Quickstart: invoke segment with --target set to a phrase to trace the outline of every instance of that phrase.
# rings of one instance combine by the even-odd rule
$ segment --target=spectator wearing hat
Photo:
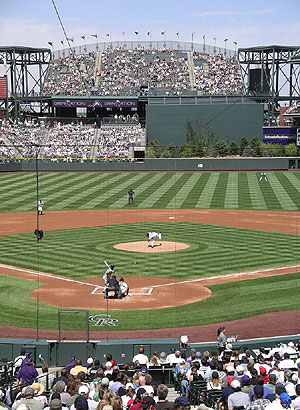
[[[136,396],[134,402],[134,403],[130,408],[130,410],[136,410],[140,409],[140,407],[141,401],[144,395],[145,393],[146,395],[146,391],[145,389],[141,387],[142,388],[138,388],[136,392]]]
[[[144,347],[140,345],[138,354],[133,357],[132,361],[135,363],[137,361],[138,361],[140,365],[147,365],[147,367],[149,363],[149,359],[148,357],[145,353],[144,351]]]
[[[181,396],[177,398],[176,398],[174,402],[173,407],[176,410],[181,410],[185,409],[186,410],[190,409],[190,404],[189,399],[185,396]]]
[[[248,375],[244,375],[242,378],[241,383],[241,391],[249,395],[250,397],[251,388],[252,390],[252,385],[250,385],[250,380],[251,380],[249,376]]]
[[[286,391],[292,399],[295,399],[296,397],[295,385],[294,385],[292,377],[293,377],[293,372],[290,370],[285,370],[284,373],[284,386],[286,390]]]
[[[76,364],[72,369],[71,367],[70,374],[77,377],[78,373],[83,372],[86,374],[88,373],[88,371],[87,367],[83,366],[81,360],[76,360]]]
[[[227,378],[227,387],[223,388],[221,397],[218,400],[218,405],[220,409],[227,407],[228,402],[228,398],[233,392],[234,394],[234,390],[231,386],[232,382],[234,381],[234,377],[231,376]]]
[[[233,410],[235,406],[236,407],[244,406],[245,407],[250,403],[250,399],[249,394],[245,393],[241,391],[241,383],[237,380],[233,380],[231,384],[232,389],[233,387],[234,393],[230,394],[228,398],[228,410]]]
[[[258,375],[256,379],[257,385],[261,386],[263,390],[263,396],[261,396],[265,399],[268,394],[273,394],[273,391],[269,388],[264,385],[264,376],[262,375]],[[250,395],[250,400],[253,401],[254,401],[254,391],[255,387],[251,390]]]
[[[31,385],[34,381],[34,379],[38,377],[38,373],[31,358],[28,358],[25,365],[21,367],[16,377],[16,382],[18,386],[21,380],[23,384],[27,385]]]
[[[43,394],[45,390],[45,388],[43,384],[38,382],[34,383],[30,386],[33,388],[34,392],[34,398],[42,402],[44,405],[45,407],[48,403],[48,400],[46,396],[44,395]]]
[[[88,402],[86,398],[82,396],[78,396],[75,401],[74,404],[75,409],[78,410],[87,410],[89,409]]]
[[[49,409],[52,410],[62,410],[62,403],[60,399],[56,398],[55,398],[51,400],[50,403]]]
[[[76,400],[80,399],[82,397],[86,399],[87,401],[89,410],[96,410],[98,404],[93,398],[89,397],[89,388],[87,385],[83,384],[79,387],[78,392],[78,396],[75,400],[74,404],[72,406],[71,404],[70,410],[75,410],[76,406]]]
[[[155,408],[155,404],[156,404],[154,399],[152,398],[154,397],[148,396],[147,395],[143,397],[140,404],[140,408],[145,409],[154,410]]]
[[[22,363],[26,356],[26,354],[25,356],[26,350],[23,346],[20,352],[20,355],[16,356],[13,363],[14,375],[16,375],[20,369],[22,365]]]
[[[295,355],[297,353],[295,344],[291,341],[290,341],[287,346],[283,349],[282,349],[280,353],[281,357],[283,357],[285,353],[288,353],[290,355]]]
[[[67,363],[65,367],[68,371],[69,373],[71,369],[76,366],[76,357],[73,353],[72,356],[71,354],[69,358],[70,362],[68,364]]]
[[[258,384],[258,385],[255,386],[253,390],[253,398],[254,400],[249,403],[246,407],[245,410],[263,410],[271,403],[269,399],[263,398],[264,394],[264,390],[263,386]]]
[[[155,407],[156,407],[157,410],[173,410],[173,402],[171,402],[167,400],[168,392],[168,388],[166,385],[162,384],[160,384],[157,389],[157,392],[158,400]]]
[[[289,393],[281,393],[280,395],[280,399],[281,405],[283,409],[287,409],[291,408],[291,397],[287,394]]]
[[[20,404],[24,404],[28,406],[30,410],[41,410],[44,408],[44,404],[40,401],[35,399],[34,396],[34,389],[31,387],[26,387],[24,391],[24,398],[17,402],[15,407],[13,404],[13,408],[17,408]]]
[[[274,394],[275,392],[275,386],[277,382],[277,377],[275,373],[270,373],[268,377],[269,379],[268,383],[265,384],[265,387],[267,387],[271,389]]]

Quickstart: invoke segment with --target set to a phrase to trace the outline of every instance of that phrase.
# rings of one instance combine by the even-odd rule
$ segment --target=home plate
[[[169,217],[169,219],[175,219],[175,217],[171,217],[173,216]]]

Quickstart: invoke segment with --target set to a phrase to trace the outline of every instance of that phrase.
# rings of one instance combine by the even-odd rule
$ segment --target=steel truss
[[[278,115],[279,105],[279,101],[287,101],[291,106],[293,102],[300,100],[300,69],[299,46],[286,46],[270,45],[272,46],[252,47],[238,50],[238,58],[244,83],[246,95],[251,98],[259,102],[265,102],[269,103],[269,118],[274,120]],[[260,68],[260,83],[257,90],[250,89],[250,73],[253,68]]]
[[[20,113],[20,104],[41,103],[41,110],[44,110],[46,99],[42,97],[43,86],[45,78],[51,59],[51,50],[44,48],[38,48],[15,46],[2,46],[0,49],[0,64],[8,78],[8,87],[9,91],[7,101],[0,101],[0,107],[6,105],[6,111],[7,115],[12,115],[18,117]]]

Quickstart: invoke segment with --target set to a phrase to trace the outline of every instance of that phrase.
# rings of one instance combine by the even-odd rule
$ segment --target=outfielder
[[[151,247],[154,248],[155,239],[159,239],[161,241],[161,233],[153,232],[147,232],[148,243],[149,242],[151,242]],[[161,242],[160,244],[159,246],[161,246]],[[150,246],[149,244],[148,247]]]
[[[261,172],[260,178],[259,180],[260,182],[263,178],[266,182],[267,180],[267,176],[265,172]]]
[[[43,210],[44,202],[43,200],[39,200],[37,204],[37,206],[38,214],[43,215]]]

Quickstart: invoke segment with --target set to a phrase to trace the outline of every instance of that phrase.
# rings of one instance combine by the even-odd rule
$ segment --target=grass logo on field
[[[120,320],[111,317],[111,315],[103,315],[99,314],[99,315],[90,316],[89,319],[89,321],[93,323],[92,326],[106,326],[104,325],[111,326],[118,326],[118,321]]]

